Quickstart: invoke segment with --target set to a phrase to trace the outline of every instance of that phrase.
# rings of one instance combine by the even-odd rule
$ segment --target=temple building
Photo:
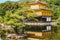
[[[30,28],[25,28],[25,31],[29,37],[38,38],[47,38],[51,36],[52,25],[51,27],[50,23],[52,22],[52,11],[47,9],[45,9],[47,5],[47,4],[42,3],[37,0],[36,1],[28,4],[29,7],[33,10],[34,10],[36,15],[35,18],[39,20],[36,22],[32,20],[27,20],[26,19],[25,24],[29,26],[26,26]],[[28,15],[33,12],[29,11],[26,11],[26,15]]]

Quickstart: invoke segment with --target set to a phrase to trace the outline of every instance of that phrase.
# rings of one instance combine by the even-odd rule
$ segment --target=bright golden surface
[[[36,16],[52,16],[52,11],[43,9],[39,10],[33,10],[36,12],[34,14],[36,14]],[[28,11],[27,10],[26,15],[28,15],[33,14],[32,12]]]
[[[47,38],[51,36],[51,32],[36,32],[29,31],[25,32],[27,33],[29,37],[38,38]]]

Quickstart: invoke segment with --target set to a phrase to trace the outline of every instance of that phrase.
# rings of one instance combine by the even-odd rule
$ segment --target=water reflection
[[[2,40],[1,36],[0,39],[1,40]]]

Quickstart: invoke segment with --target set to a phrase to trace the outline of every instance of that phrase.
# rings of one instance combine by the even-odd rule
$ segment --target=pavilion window
[[[51,21],[51,17],[46,17],[46,21]]]
[[[47,26],[46,28],[48,32],[49,31],[51,30],[51,26]]]

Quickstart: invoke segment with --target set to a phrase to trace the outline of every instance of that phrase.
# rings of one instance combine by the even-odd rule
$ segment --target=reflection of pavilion
[[[37,0],[35,2],[31,3],[28,4],[29,7],[33,10],[34,10],[36,15],[34,17],[39,20],[36,22],[33,20],[25,20],[24,23],[28,25],[29,28],[25,28],[26,31],[25,31],[28,35],[29,37],[38,38],[47,38],[51,36],[51,32],[52,26],[51,28],[52,24],[51,26],[52,18],[51,19],[52,15],[52,11],[50,10],[45,9],[47,5],[43,3],[41,3]],[[30,11],[26,11],[26,15],[32,14],[32,12]]]
[[[19,38],[20,40],[22,36],[14,34],[7,34],[7,39],[11,40],[10,39],[12,40],[17,39],[18,40]]]

